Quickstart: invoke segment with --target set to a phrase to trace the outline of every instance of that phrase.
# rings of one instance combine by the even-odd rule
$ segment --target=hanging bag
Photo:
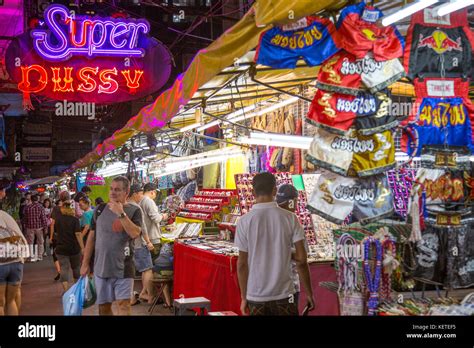
[[[84,309],[90,307],[95,304],[97,297],[97,295],[95,285],[94,278],[90,277],[85,277],[85,291],[83,307]]]
[[[65,292],[62,299],[64,315],[67,316],[78,316],[82,315],[83,308],[85,296],[85,290],[86,278],[82,276],[69,290]]]

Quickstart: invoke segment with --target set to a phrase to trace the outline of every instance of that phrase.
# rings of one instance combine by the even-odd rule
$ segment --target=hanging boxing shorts
[[[442,17],[436,17],[432,8],[427,8],[414,14],[411,16],[411,23],[407,33],[405,54],[404,57],[404,66],[410,79],[417,77],[469,77],[471,74],[471,68],[472,52],[474,41],[473,35],[470,30],[467,18],[467,10],[457,11]]]
[[[355,120],[355,129],[362,135],[370,135],[392,129],[398,126],[400,118],[392,114],[392,101],[388,90],[384,90],[373,95],[369,95],[375,100],[375,108],[368,109],[364,107],[364,112],[359,112]],[[375,109],[375,113],[372,111]]]
[[[425,283],[436,283],[443,284],[446,277],[447,245],[447,233],[450,233],[452,229],[448,227],[444,228],[435,227],[428,225],[422,235],[422,240],[417,242],[415,254],[416,264],[416,268],[413,275],[415,279]]]
[[[474,225],[470,224],[456,228],[455,233],[450,233],[448,236],[447,271],[447,285],[452,288],[465,288],[474,286]]]
[[[469,80],[464,78],[428,78],[420,79],[418,78],[414,80],[415,93],[418,98],[430,97],[445,98],[457,97],[462,98],[463,103],[471,125],[471,138],[474,138],[474,107],[469,96]]]
[[[440,211],[446,211],[447,204],[452,203],[461,203],[465,201],[468,194],[465,189],[464,180],[464,171],[454,170],[420,168],[417,173],[413,190],[417,197],[421,196],[422,192],[425,192],[425,199],[426,209],[433,212]]]
[[[380,92],[374,95],[366,92],[361,92],[356,96],[320,90],[317,90],[309,110],[306,121],[318,127],[324,128],[331,132],[343,135],[347,133],[353,126],[360,134],[369,135],[396,127],[398,124],[398,119],[390,114],[390,108],[391,100],[388,94]]]
[[[279,69],[295,69],[298,59],[303,59],[308,66],[316,66],[320,64],[339,50],[338,45],[338,35],[335,26],[329,19],[310,16],[302,19],[291,25],[280,27],[275,27],[265,32],[261,36],[255,59],[256,63]]]
[[[323,63],[320,69],[317,80],[316,87],[326,91],[335,92],[357,96],[361,91],[367,89],[373,94],[384,89],[405,75],[404,68],[398,59],[394,59],[381,62],[376,61],[373,57],[372,52],[368,52],[365,57],[358,59],[353,55],[343,50],[341,50]]]
[[[382,11],[375,7],[366,6],[363,1],[358,4],[348,6],[341,11],[336,27],[340,35],[341,43],[341,48],[350,53],[359,59],[364,58],[368,52],[372,52],[373,56],[376,61],[384,61],[402,57],[404,50],[404,39],[395,26],[379,27],[376,23],[383,15]]]
[[[426,282],[432,282],[443,283],[445,286],[455,288],[462,288],[474,285],[474,238],[473,219],[469,217],[470,212],[458,213],[449,213],[437,214],[438,222],[432,218],[426,219],[427,225],[425,230],[422,234],[422,240],[417,243],[417,250],[416,254],[417,266],[414,276],[417,279]],[[438,219],[444,215],[447,219]]]
[[[416,121],[408,125],[408,131],[412,133],[413,137],[408,138],[407,150],[410,156],[419,156],[424,145],[436,145],[465,146],[474,152],[474,147],[472,143],[472,131],[468,108],[466,107],[462,98],[454,97],[456,98],[423,98],[416,117]]]
[[[386,176],[382,174],[369,178],[350,178],[341,176],[334,173],[324,172],[319,178],[316,186],[308,202],[308,210],[322,217],[327,220],[337,224],[342,224],[351,213],[353,222],[358,221],[362,223],[366,223],[389,216],[393,214],[393,199],[388,184]]]
[[[329,132],[321,128],[318,128],[312,142],[305,159],[315,165],[341,175],[348,176],[350,168],[354,173],[360,177],[369,176],[381,173],[394,167],[395,165],[395,150],[392,132],[387,131],[369,136],[358,135],[356,131],[353,130],[346,135],[340,135]]]

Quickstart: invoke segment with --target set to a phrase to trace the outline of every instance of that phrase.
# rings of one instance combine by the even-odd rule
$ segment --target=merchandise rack
[[[206,223],[204,229],[207,232],[213,232],[210,234],[215,234],[218,230],[220,224],[223,220],[223,217],[231,211],[232,205],[236,203],[236,190],[222,189],[201,189],[192,197],[186,202],[183,208],[178,215],[182,217],[202,220]]]
[[[306,239],[310,247],[316,245],[317,240],[311,214],[307,209],[307,196],[305,190],[298,190],[298,202],[296,210],[296,214],[304,230]],[[255,198],[253,195],[253,187],[252,183],[253,177],[257,174],[253,173],[246,173],[242,174],[236,174],[235,179],[237,186],[237,190],[239,197],[239,204],[241,209],[242,215],[249,211],[255,203]],[[293,177],[291,173],[287,172],[275,173],[276,183],[277,187],[284,184],[293,184]]]

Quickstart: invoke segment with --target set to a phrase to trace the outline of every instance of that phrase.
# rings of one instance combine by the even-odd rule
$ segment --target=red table
[[[174,246],[174,289],[173,298],[188,297],[205,297],[211,301],[211,311],[232,311],[240,315],[240,293],[237,275],[237,257],[234,257],[218,254],[178,242]],[[318,307],[309,315],[339,315],[338,303],[336,294],[319,286],[319,281],[336,281],[336,272],[330,263],[312,263],[310,269],[313,289]],[[300,314],[304,307],[306,298],[303,288],[300,298]]]
[[[174,285],[173,298],[188,297],[205,297],[211,301],[211,311],[232,311],[240,315],[240,292],[238,284],[237,271],[237,257],[233,257],[215,253],[197,248],[176,241],[174,248]]]

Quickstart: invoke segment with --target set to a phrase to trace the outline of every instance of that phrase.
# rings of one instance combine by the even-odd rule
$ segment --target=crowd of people
[[[160,256],[161,244],[161,233],[160,222],[168,220],[168,214],[161,214],[155,201],[157,194],[157,187],[153,184],[147,184],[143,187],[136,184],[131,187],[128,179],[124,177],[116,177],[111,184],[108,204],[100,197],[92,203],[89,197],[91,190],[87,185],[72,197],[68,191],[61,191],[54,202],[45,194],[25,193],[20,202],[18,222],[1,210],[0,242],[5,242],[2,237],[12,238],[16,236],[21,239],[29,252],[15,259],[4,259],[0,257],[0,314],[18,314],[18,309],[13,309],[10,298],[18,298],[23,274],[23,266],[25,262],[41,262],[45,256],[51,256],[57,273],[53,281],[61,281],[65,293],[81,276],[93,276],[96,289],[100,315],[112,314],[112,303],[117,301],[120,314],[130,314],[131,306],[141,302],[152,303],[155,296],[153,284],[153,271],[160,272],[160,267],[153,263]],[[133,292],[136,271],[141,272],[142,289],[140,293]],[[165,307],[171,307],[171,293],[169,288],[165,289]],[[0,201],[4,198],[7,185],[0,186]],[[173,267],[170,260],[168,267]]]
[[[169,245],[162,247],[161,223],[168,221],[168,214],[160,212],[156,203],[157,187],[152,182],[142,186],[138,184],[131,185],[127,177],[119,176],[111,181],[108,202],[98,197],[93,205],[89,197],[91,189],[86,186],[72,197],[68,191],[62,191],[54,202],[44,195],[26,193],[22,199],[19,210],[20,226],[5,211],[0,211],[0,243],[3,238],[28,246],[30,253],[7,259],[0,257],[0,314],[19,314],[20,291],[24,262],[38,262],[51,252],[57,274],[54,280],[61,282],[65,292],[82,276],[93,277],[96,289],[99,315],[113,315],[112,304],[116,301],[119,315],[130,315],[132,306],[141,302],[152,303],[155,298],[153,282],[154,273],[172,270],[172,250]],[[283,185],[277,189],[275,177],[270,173],[261,173],[254,177],[253,184],[256,203],[251,211],[238,220],[235,244],[239,251],[237,274],[242,298],[241,309],[243,315],[298,315],[300,280],[307,296],[306,311],[314,310],[315,305],[307,260],[307,247],[303,230],[295,214],[298,193],[292,185]],[[171,290],[168,282],[164,288],[164,307],[171,307]],[[134,292],[134,283],[136,272],[141,273],[141,292]],[[0,201],[5,195],[5,187],[0,186]]]

